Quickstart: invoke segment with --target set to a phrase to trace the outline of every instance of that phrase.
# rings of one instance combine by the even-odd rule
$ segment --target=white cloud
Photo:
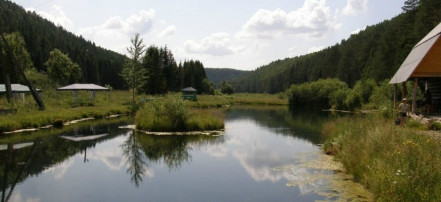
[[[346,5],[344,9],[343,10],[343,14],[346,15],[356,15],[360,12],[364,11],[368,8],[367,7],[368,0],[348,0]]]
[[[357,34],[361,31],[365,30],[367,26],[366,26],[362,28],[359,28],[351,32],[351,35],[356,34]]]
[[[67,17],[61,7],[57,5],[53,5],[52,8],[53,9],[49,12],[41,11],[37,11],[33,8],[28,8],[25,10],[30,11],[34,11],[39,15],[44,18],[54,23],[55,25],[64,27],[66,29],[70,31],[73,31],[74,27],[74,23]]]
[[[116,31],[123,34],[132,35],[138,33],[142,35],[150,31],[152,27],[155,14],[155,12],[152,8],[148,11],[143,10],[136,14],[131,16],[124,20],[119,16],[115,16],[110,18],[105,22],[101,25],[87,28],[80,29],[80,33],[87,34],[99,33]]]
[[[288,13],[281,9],[276,9],[272,11],[261,9],[254,14],[243,27],[242,31],[237,35],[240,37],[255,37],[263,39],[268,38],[273,38],[279,36],[285,35],[304,34],[313,38],[318,38],[323,36],[325,32],[337,29],[339,25],[335,24],[335,19],[331,12],[330,7],[326,5],[326,0],[305,0],[303,7]]]
[[[216,56],[222,56],[234,54],[235,50],[241,48],[232,46],[232,42],[228,33],[215,33],[205,38],[203,38],[200,42],[196,42],[193,40],[189,40],[185,42],[185,51],[191,53],[198,53],[211,55]]]
[[[297,51],[297,47],[292,47],[288,49],[288,56],[290,57],[294,57],[299,55],[299,53]]]
[[[170,36],[175,34],[176,30],[176,26],[174,25],[170,25],[161,32],[160,32],[158,36],[161,37],[165,37]]]
[[[142,10],[137,14],[131,16],[123,20],[120,16],[115,16],[110,18],[102,24],[94,27],[82,28],[79,30],[79,34],[83,35],[87,39],[93,41],[98,44],[105,47],[110,49],[121,53],[125,53],[125,48],[131,37],[136,33],[143,35],[151,31],[155,17],[155,10],[151,9],[147,11]]]
[[[307,50],[307,54],[308,54],[320,51],[324,49],[326,47],[322,46],[317,46],[319,47],[311,47]]]

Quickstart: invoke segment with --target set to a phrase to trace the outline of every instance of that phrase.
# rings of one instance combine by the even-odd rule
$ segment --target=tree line
[[[35,68],[36,72],[47,72],[48,68],[45,64],[48,60],[50,56],[50,52],[56,49],[69,56],[69,58],[81,68],[81,75],[80,82],[89,83],[95,83],[101,85],[107,84],[117,89],[123,89],[125,84],[123,80],[119,75],[126,56],[117,53],[97,46],[92,41],[87,41],[81,36],[77,36],[65,30],[60,26],[56,26],[51,22],[42,18],[34,12],[26,11],[21,7],[12,2],[4,0],[0,0],[0,33],[18,33],[22,36],[25,47],[29,54],[30,60]],[[3,78],[0,78],[0,82],[3,83]]]
[[[178,91],[185,87],[192,87],[197,89],[199,93],[205,93],[214,94],[214,85],[206,79],[205,69],[201,61],[195,60],[183,61],[185,62],[177,64],[171,51],[166,47],[151,46],[146,49],[143,41],[137,33],[134,38],[131,39],[131,46],[127,47],[130,57],[126,59],[125,63],[120,75],[126,82],[133,93],[133,99],[135,99],[135,89],[138,93],[153,94],[164,94],[170,91]]]
[[[407,0],[404,5],[402,13],[390,20],[386,20],[378,24],[366,27],[366,29],[356,34],[351,35],[348,39],[344,39],[339,43],[321,51],[297,57],[274,61],[267,65],[260,67],[243,77],[232,82],[237,92],[251,92],[255,93],[259,92],[276,93],[281,92],[287,89],[293,84],[298,84],[315,81],[328,78],[337,78],[352,87],[361,79],[372,79],[378,82],[386,79],[390,79],[400,66],[414,45],[420,40],[441,21],[441,1],[437,0]]]
[[[88,83],[94,83],[100,85],[106,85],[116,89],[126,89],[136,84],[137,92],[151,94],[161,94],[171,91],[178,91],[184,87],[191,86],[197,89],[199,93],[207,93],[214,94],[214,85],[207,80],[203,64],[199,61],[195,60],[184,61],[177,64],[171,51],[166,47],[151,46],[147,48],[143,47],[133,62],[133,53],[128,50],[132,58],[105,49],[97,46],[92,42],[88,41],[65,30],[60,26],[56,26],[51,22],[42,18],[34,12],[27,12],[21,7],[9,1],[0,0],[0,33],[4,33],[9,43],[13,47],[15,56],[24,68],[28,77],[40,88],[50,88],[75,82]],[[22,79],[18,75],[10,62],[4,50],[0,50],[0,67],[8,71],[13,83],[22,83]],[[134,65],[136,69],[142,69],[142,72],[131,72],[138,75],[140,81],[127,82],[122,76],[129,73],[123,71],[123,67]],[[4,83],[4,77],[0,77],[0,83]]]

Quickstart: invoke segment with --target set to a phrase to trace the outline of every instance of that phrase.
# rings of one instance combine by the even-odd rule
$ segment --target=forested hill
[[[71,33],[65,30],[60,26],[56,26],[51,22],[38,16],[35,12],[27,12],[21,7],[9,1],[0,0],[0,32],[5,33],[19,32],[23,37],[26,43],[26,47],[37,70],[47,70],[43,64],[48,60],[50,51],[56,48],[69,55],[69,57],[81,67],[83,74],[83,82],[101,84],[101,85],[108,84],[115,88],[123,88],[124,84],[123,79],[118,75],[121,71],[125,56],[105,49],[97,46],[93,43]]]
[[[353,35],[337,44],[318,52],[297,57],[274,61],[267,65],[258,68],[254,71],[239,79],[233,82],[236,92],[260,92],[275,93],[283,91],[293,84],[315,81],[321,78],[337,78],[345,82],[351,86],[358,80],[364,78],[372,78],[377,81],[381,81],[385,79],[390,79],[397,70],[408,54],[413,46],[441,21],[441,0],[420,0],[419,5],[399,15],[394,18],[375,25],[369,26],[363,31]]]
[[[215,86],[219,87],[222,82],[225,81],[230,82],[243,76],[250,72],[251,71],[246,71],[233,69],[227,68],[205,68],[206,75],[208,80],[212,82]]]

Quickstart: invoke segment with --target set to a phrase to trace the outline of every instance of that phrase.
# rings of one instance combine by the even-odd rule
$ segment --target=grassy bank
[[[131,112],[130,95],[128,91],[112,91],[110,96],[105,92],[97,92],[95,102],[91,102],[78,104],[74,104],[72,93],[68,92],[56,94],[55,92],[45,92],[43,95],[43,99],[47,108],[45,111],[39,111],[30,95],[26,96],[26,104],[19,101],[13,106],[7,105],[3,95],[0,105],[3,108],[12,108],[16,109],[16,113],[13,113],[0,115],[0,133],[10,131],[27,128],[35,128],[54,124],[54,122],[65,122],[88,117],[99,118],[105,117],[114,114],[123,114]],[[89,98],[88,92],[79,92],[79,99],[85,98]]]
[[[407,127],[401,128],[393,124],[393,120],[378,114],[374,115],[340,118],[325,124],[322,133],[327,139],[323,147],[325,152],[335,154],[336,158],[343,163],[349,173],[353,175],[355,180],[360,182],[366,186],[375,196],[378,201],[441,201],[441,138],[440,134],[430,131],[422,131],[414,128],[419,125],[409,121]]]
[[[224,129],[224,115],[219,109],[192,109],[189,105],[189,101],[182,100],[180,94],[168,94],[167,96],[154,99],[148,102],[138,110],[135,118],[137,129],[155,132],[173,132],[196,131],[202,131]]]
[[[200,108],[210,108],[221,107],[227,105],[239,104],[248,105],[288,105],[288,99],[281,95],[262,94],[258,94],[238,93],[240,94],[226,95],[198,95],[198,100],[195,102],[189,102],[189,106]]]

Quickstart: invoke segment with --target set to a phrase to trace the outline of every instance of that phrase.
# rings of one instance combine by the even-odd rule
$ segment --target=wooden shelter
[[[414,81],[413,85],[412,102],[412,112],[416,113],[417,103],[416,97],[417,95],[418,82],[422,81],[426,82],[425,88],[430,90],[432,97],[432,101],[434,105],[441,104],[441,27],[441,22],[410,50],[411,51],[398,70],[388,84],[394,84],[394,108],[397,101],[396,94],[396,85],[400,83],[402,84],[402,97],[406,97],[406,82],[410,80]]]
[[[29,87],[19,84],[11,84],[11,89],[14,99],[17,101],[20,96],[23,102],[25,102],[25,93],[29,93],[31,92],[29,88]],[[6,93],[6,88],[5,84],[0,84],[0,95]],[[37,89],[36,88],[37,92],[42,92],[42,90],[41,89]]]
[[[182,94],[182,98],[187,100],[196,101],[197,99],[197,90],[192,87],[187,87],[183,89],[181,89]]]
[[[88,102],[94,102],[95,100],[95,92],[98,91],[108,91],[109,93],[109,99],[110,97],[110,89],[94,84],[79,84],[75,83],[64,87],[58,88],[57,91],[72,91],[74,96],[74,103],[77,104],[78,104],[78,91],[89,91],[90,93],[90,99],[86,100]],[[79,101],[84,101],[82,100],[81,100]]]

